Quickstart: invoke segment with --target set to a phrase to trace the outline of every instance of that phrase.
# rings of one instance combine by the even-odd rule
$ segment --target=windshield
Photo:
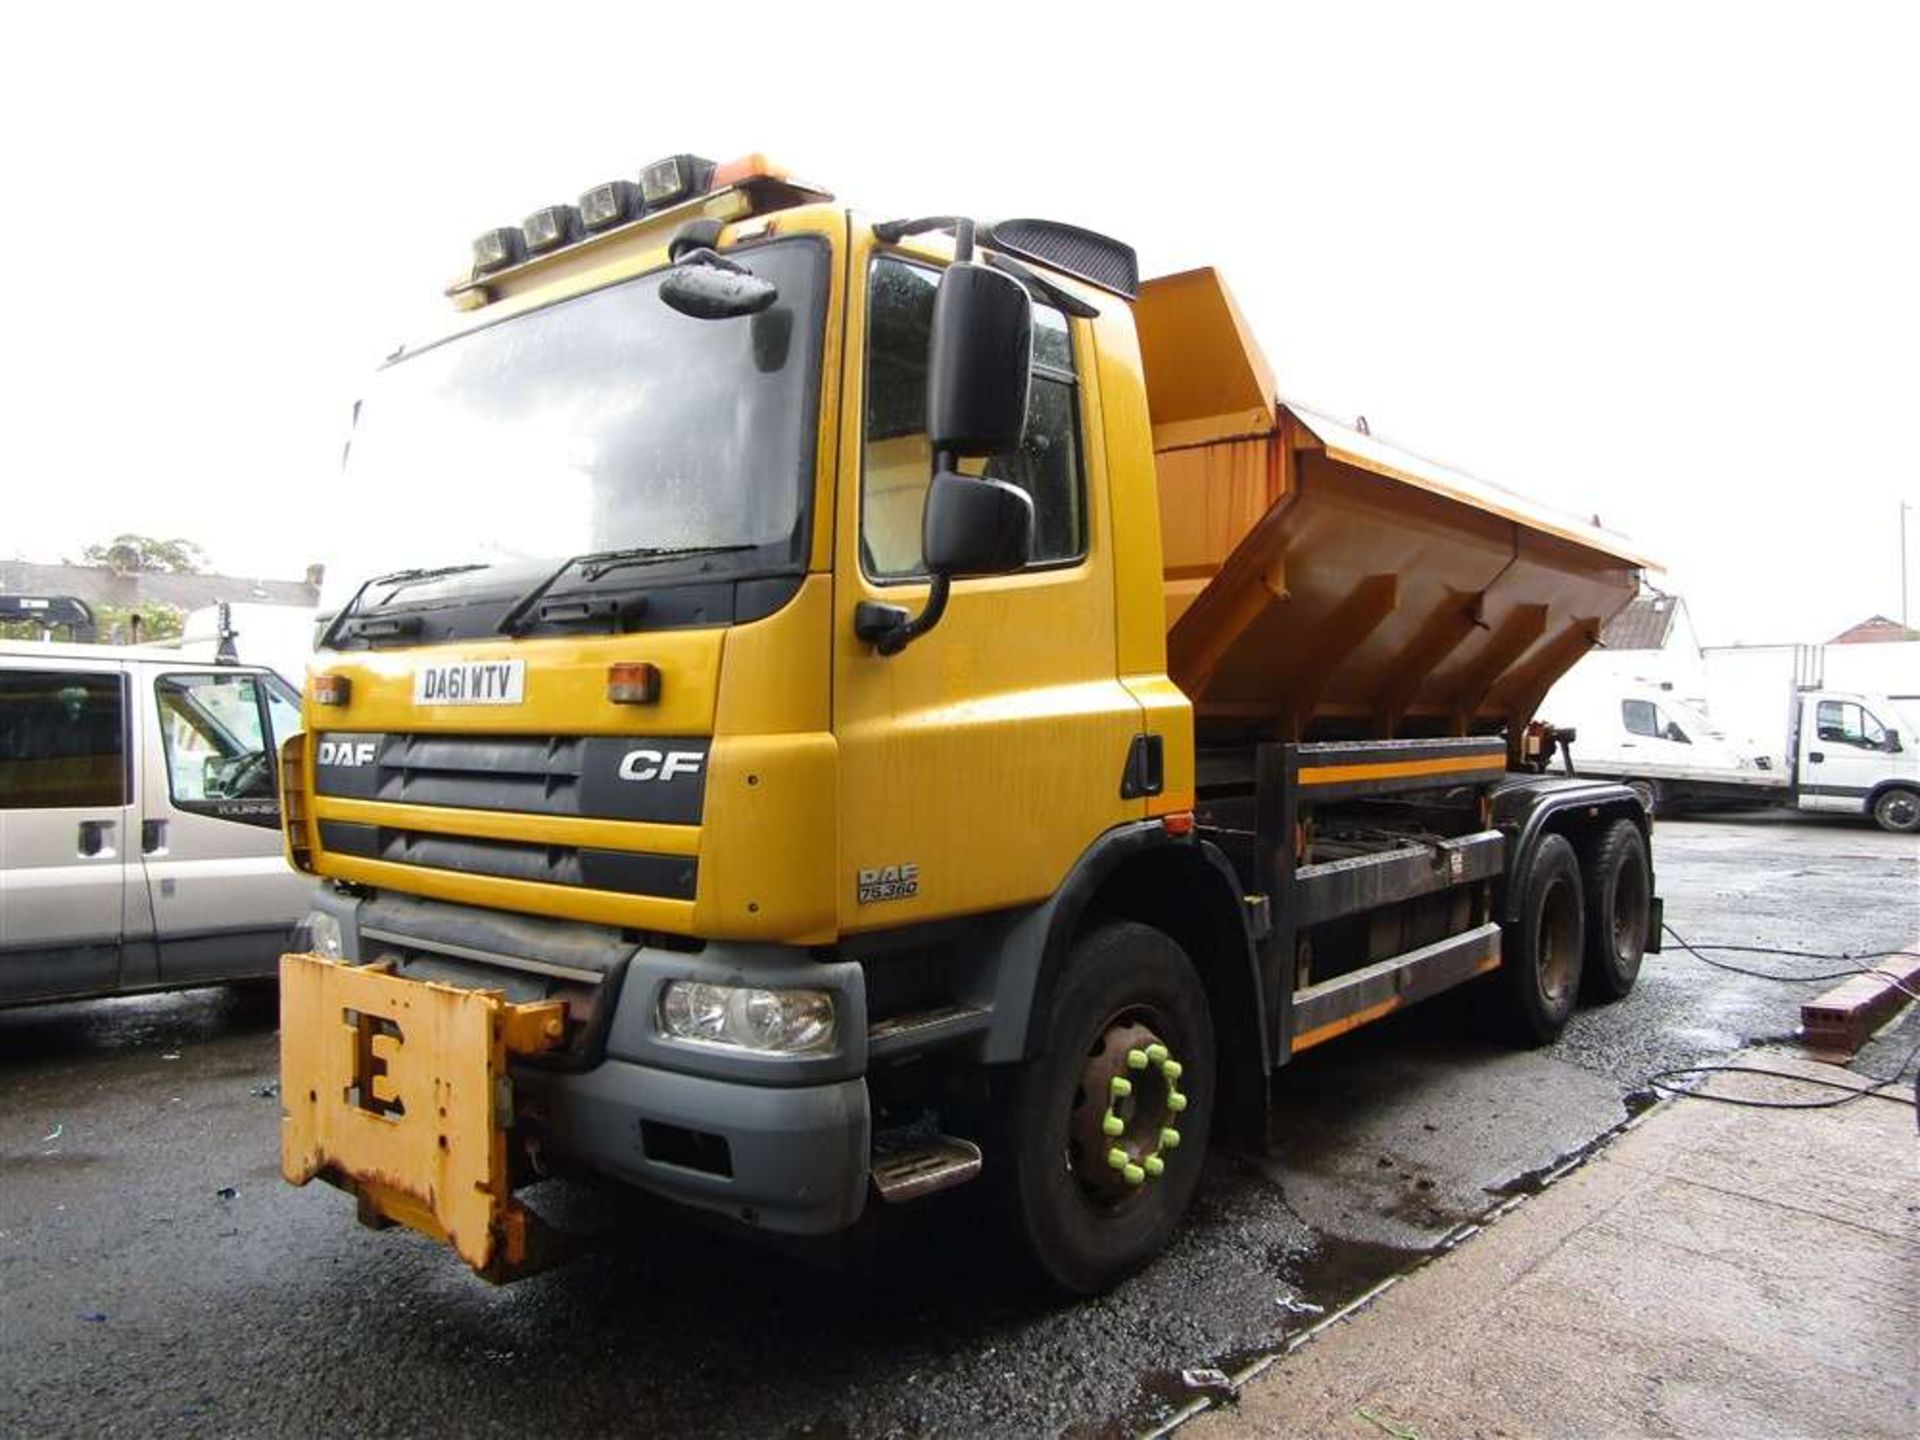
[[[791,565],[802,557],[815,442],[814,409],[826,252],[819,242],[795,239],[731,251],[728,256],[778,286],[778,301],[759,315],[721,320],[689,319],[659,299],[662,270],[512,318],[398,360],[383,369],[359,408],[346,462],[346,509],[330,503],[330,513],[352,515],[351,563],[334,569],[322,607],[339,606],[369,576],[412,567],[481,566],[393,595],[401,606],[439,591],[508,588],[568,555],[643,546],[663,550],[741,548],[739,568]]]

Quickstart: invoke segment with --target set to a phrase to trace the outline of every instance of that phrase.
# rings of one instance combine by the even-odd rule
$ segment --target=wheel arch
[[[1908,776],[1898,776],[1879,781],[1871,789],[1864,800],[1863,813],[1868,818],[1873,818],[1880,800],[1888,793],[1894,791],[1905,791],[1920,799],[1920,779]]]
[[[1021,1059],[1036,1054],[1048,1027],[1053,990],[1067,955],[1078,938],[1105,920],[1130,920],[1166,933],[1187,954],[1204,986],[1215,1028],[1221,1134],[1237,1137],[1264,1135],[1269,1059],[1266,1001],[1254,941],[1248,927],[1238,880],[1228,860],[1211,843],[1170,835],[1157,820],[1108,831],[1086,852],[1048,906],[1044,938],[1036,956],[1020,1048]]]
[[[1508,925],[1518,921],[1522,887],[1512,882],[1526,872],[1542,839],[1549,834],[1563,834],[1583,857],[1594,839],[1617,819],[1627,819],[1640,829],[1647,843],[1650,887],[1653,877],[1652,823],[1636,795],[1626,784],[1611,782],[1568,782],[1554,779],[1523,780],[1505,785],[1494,795],[1493,822],[1507,834],[1507,860],[1497,899],[1498,918]],[[1652,899],[1654,924],[1650,926],[1648,952],[1658,953],[1658,898]]]

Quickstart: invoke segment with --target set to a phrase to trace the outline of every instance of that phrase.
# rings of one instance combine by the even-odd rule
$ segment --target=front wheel
[[[1214,1034],[1203,986],[1186,954],[1165,934],[1138,923],[1118,922],[1095,929],[1076,941],[1055,989],[1042,1054],[1018,1068],[1012,1084],[1001,1157],[1001,1185],[1016,1231],[1039,1271],[1055,1288],[1074,1294],[1099,1294],[1144,1265],[1164,1247],[1184,1213],[1198,1182],[1208,1141],[1215,1090]]]
[[[1920,830],[1920,792],[1899,788],[1886,790],[1875,799],[1872,809],[1874,821],[1884,830],[1896,833],[1913,833]]]
[[[1503,959],[1500,974],[1507,1028],[1517,1042],[1531,1046],[1547,1045],[1557,1038],[1571,1016],[1579,990],[1584,958],[1585,912],[1579,864],[1573,847],[1563,835],[1549,834],[1539,840],[1521,880],[1519,916],[1503,933]]]

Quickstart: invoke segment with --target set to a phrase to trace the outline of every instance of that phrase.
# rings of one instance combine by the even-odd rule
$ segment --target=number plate
[[[416,705],[519,705],[525,699],[525,660],[508,660],[459,662],[421,667],[415,671],[413,699]]]

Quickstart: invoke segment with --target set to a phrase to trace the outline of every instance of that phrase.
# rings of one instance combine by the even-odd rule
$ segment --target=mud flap
[[[384,965],[350,966],[307,954],[288,954],[281,960],[282,1175],[294,1185],[320,1177],[354,1193],[366,1224],[399,1223],[444,1242],[487,1279],[505,1280],[525,1271],[534,1260],[534,1218],[510,1193],[506,1136],[514,1116],[508,1060],[558,1045],[566,1032],[564,1003],[512,1004],[500,993],[394,977]]]

